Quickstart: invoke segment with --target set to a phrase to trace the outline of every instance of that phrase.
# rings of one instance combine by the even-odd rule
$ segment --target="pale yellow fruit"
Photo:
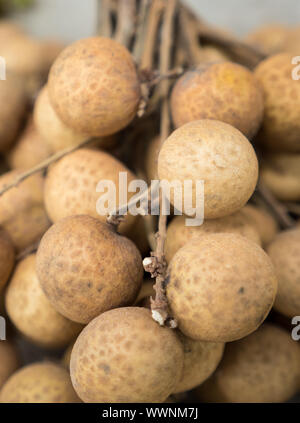
[[[141,256],[135,245],[128,239],[117,234],[111,226],[103,223],[92,217],[85,215],[69,217],[59,221],[48,230],[42,239],[37,252],[37,273],[41,286],[49,300],[56,309],[67,318],[80,323],[87,323],[100,314],[109,309],[133,304],[141,287],[143,271]]]
[[[56,364],[49,362],[42,362],[29,365],[19,370],[10,377],[3,387],[0,393],[0,402],[5,403],[73,403],[80,402],[72,386],[69,374],[64,368]]]
[[[2,387],[8,378],[15,372],[19,365],[19,357],[15,347],[10,341],[6,340],[4,341],[0,341],[0,392]]]
[[[165,247],[165,255],[168,262],[170,262],[172,258],[178,250],[191,240],[210,233],[218,233],[222,232],[229,233],[236,233],[244,236],[260,245],[261,245],[260,237],[258,231],[244,214],[243,211],[239,211],[231,215],[217,219],[205,220],[201,226],[187,226],[186,221],[187,217],[183,215],[181,216],[175,216],[168,226],[167,229],[167,235]]]
[[[171,110],[174,123],[177,128],[189,122],[204,119],[212,119],[221,121],[229,124],[240,130],[246,137],[251,138],[255,135],[259,128],[263,117],[263,99],[262,88],[253,73],[246,68],[238,64],[230,62],[223,62],[219,63],[206,63],[199,65],[196,69],[187,71],[176,83],[173,89],[171,97]]]
[[[160,151],[158,161],[158,174],[160,179],[166,180],[170,183],[177,180],[181,183],[182,190],[188,199],[192,196],[184,190],[184,181],[189,180],[193,181],[192,194],[193,206],[196,206],[196,181],[204,181],[204,218],[211,219],[229,215],[241,209],[252,195],[255,188],[258,176],[258,164],[256,155],[252,146],[240,131],[225,123],[213,120],[201,120],[186,124],[172,133],[164,143]],[[182,201],[180,210],[185,211]],[[174,206],[174,200],[171,196],[171,201]]]
[[[15,260],[15,254],[14,247],[12,241],[7,232],[0,227],[0,295],[3,288],[7,282],[10,275],[14,266]]]
[[[114,134],[128,125],[135,116],[140,98],[140,86],[134,61],[128,50],[123,46],[112,39],[100,37],[93,37],[80,40],[65,48],[55,61],[50,72],[48,84],[50,100],[58,115],[65,124],[79,133],[86,133],[92,136],[104,136]]]
[[[36,256],[33,254],[19,262],[14,272],[6,292],[6,310],[10,319],[21,333],[35,343],[46,348],[62,348],[69,344],[80,332],[83,328],[83,326],[67,319],[58,313],[50,303],[42,290],[36,275]]]
[[[291,317],[299,315],[300,309],[300,229],[299,228],[279,233],[270,245],[268,246],[267,251],[274,265],[278,280],[278,290],[274,306],[276,310],[288,317]]]
[[[274,302],[277,290],[277,281],[274,268],[268,256],[257,244],[237,234],[220,233],[204,235],[188,243],[177,252],[171,261],[168,269],[167,284],[167,295],[172,313],[177,320],[181,331],[190,338],[197,340],[216,342],[227,342],[239,339],[254,331],[264,320],[268,314]]]
[[[183,363],[183,351],[182,346],[174,331],[165,327],[161,327],[152,319],[150,311],[144,308],[129,307],[111,310],[94,319],[83,331],[77,340],[73,349],[71,359],[71,376],[74,388],[81,399],[85,402],[102,402],[106,403],[127,402],[133,403],[146,402],[164,402],[173,391],[179,380],[182,373]]]
[[[267,211],[260,207],[255,206],[251,204],[247,204],[240,212],[247,217],[249,223],[253,224],[259,234],[263,246],[268,245],[275,237],[279,229],[276,221],[271,214],[267,212]]]
[[[246,41],[255,47],[259,49],[268,55],[271,55],[282,52],[289,36],[290,30],[289,28],[281,24],[266,24],[256,28],[246,36]]]
[[[245,402],[250,403],[283,402],[288,400],[297,393],[299,386],[300,364],[299,358],[300,350],[299,346],[286,331],[270,324],[264,324],[260,329],[243,339],[226,345],[223,359],[215,374],[197,390],[198,395],[202,401],[217,402],[232,402],[236,403]]]
[[[0,198],[0,224],[9,234],[17,251],[22,250],[40,239],[43,234],[48,228],[50,223],[45,211],[43,203],[43,192],[44,180],[41,174],[34,174],[22,182],[17,186],[4,193]],[[20,170],[15,170],[5,174],[0,177],[0,190],[8,184],[13,183],[18,175],[23,172]]]

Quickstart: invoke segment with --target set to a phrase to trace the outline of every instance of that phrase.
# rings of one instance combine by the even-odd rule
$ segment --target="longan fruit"
[[[129,307],[111,310],[94,319],[83,331],[78,338],[73,349],[71,357],[71,377],[74,388],[81,399],[85,402],[123,403],[158,402],[164,402],[174,390],[181,376],[183,367],[183,348],[174,331],[165,327],[161,327],[152,319],[150,311],[144,308]]]
[[[13,148],[10,151],[7,160],[9,164],[12,169],[29,169],[35,166],[44,160],[52,154],[52,150],[51,149],[42,137],[31,120],[30,119],[24,131]]]
[[[51,166],[48,172],[45,183],[45,193],[44,197],[46,210],[52,222],[56,222],[65,217],[80,214],[87,214],[105,222],[107,216],[99,215],[96,209],[97,200],[100,198],[101,194],[96,192],[96,187],[101,180],[110,180],[116,185],[116,193],[119,193],[119,172],[127,172],[128,184],[137,177],[130,171],[119,161],[111,155],[105,152],[82,148],[66,156]],[[119,228],[121,233],[128,233],[133,224],[136,222],[136,217],[128,213]],[[132,195],[128,194],[128,201]]]
[[[10,341],[6,340],[0,342],[0,390],[8,378],[15,372],[19,365],[19,357],[15,347]]]
[[[204,235],[188,243],[177,252],[169,264],[167,279],[167,295],[172,313],[178,322],[179,328],[186,336],[196,340],[215,342],[227,342],[239,339],[254,331],[264,320],[268,314],[274,302],[277,289],[277,281],[274,268],[267,254],[255,243],[237,234],[220,233]]]
[[[231,402],[238,403],[245,402],[249,403],[282,402],[286,401],[296,394],[299,387],[299,356],[300,350],[298,345],[285,330],[270,324],[265,324],[255,332],[243,339],[226,345],[223,359],[213,376],[197,389],[198,395],[202,401],[217,402]]]
[[[290,153],[276,153],[272,154],[264,155],[264,161],[262,162],[260,175],[262,180],[271,191],[277,199],[284,201],[296,201],[300,200],[300,154]]]
[[[65,351],[61,360],[61,363],[65,368],[69,370],[70,368],[70,363],[72,351],[76,340],[75,341],[71,343]]]
[[[40,363],[36,363],[25,366],[10,377],[3,387],[0,393],[0,402],[5,403],[75,403],[80,402],[72,386],[69,374],[62,366],[49,362],[44,362]]]
[[[14,266],[15,260],[15,253],[13,244],[7,232],[0,227],[0,295],[3,288],[7,282],[10,275]]]
[[[296,27],[290,29],[285,40],[284,47],[284,51],[292,54],[296,56],[299,55],[300,32],[300,27],[296,25]]]
[[[211,233],[218,233],[222,232],[235,233],[242,235],[260,245],[261,245],[260,237],[258,232],[254,226],[241,211],[239,211],[231,215],[217,219],[205,220],[201,226],[186,226],[186,216],[175,216],[168,226],[167,229],[167,234],[165,246],[165,254],[167,262],[170,262],[175,253],[189,241],[198,237]]]
[[[276,310],[288,317],[292,317],[300,314],[300,268],[299,264],[300,250],[300,228],[284,231],[278,234],[274,240],[268,246],[267,251],[274,265],[278,281],[278,290],[274,306]]]
[[[208,119],[189,123],[176,130],[165,140],[160,151],[158,161],[158,171],[159,179],[171,182],[178,179],[181,183],[184,194],[184,180],[193,180],[192,198],[194,207],[196,203],[196,189],[195,184],[197,180],[204,180],[204,218],[210,219],[223,217],[231,214],[241,209],[252,195],[256,185],[258,176],[258,164],[256,155],[252,146],[239,130],[225,123]],[[174,201],[171,196],[170,201],[174,206]]]
[[[223,355],[224,347],[224,343],[219,343],[196,341],[186,337],[179,333],[180,339],[183,345],[184,352],[183,369],[182,375],[173,393],[178,393],[190,390],[196,387],[208,379],[215,370],[220,362]]]
[[[50,223],[45,211],[43,203],[43,192],[44,180],[41,174],[35,174],[21,182],[18,186],[11,189],[4,193],[0,198],[0,224],[9,234],[17,251],[20,251],[36,242],[48,228]],[[15,181],[16,177],[23,171],[19,170],[13,170],[5,174],[0,177],[0,189]]]
[[[268,245],[275,237],[279,229],[276,221],[270,213],[260,207],[257,207],[251,204],[247,204],[241,211],[242,214],[246,216],[249,221],[253,224],[259,234],[263,246]]]
[[[246,40],[250,44],[264,52],[268,55],[273,55],[282,52],[286,43],[286,41],[289,35],[290,29],[284,25],[280,24],[265,24],[256,28],[247,35]]]
[[[264,117],[262,127],[259,136],[262,144],[272,151],[296,152],[300,152],[300,139],[299,135],[300,127],[300,122],[299,118],[300,110],[300,83],[292,78],[292,72],[295,65],[292,64],[292,55],[285,53],[280,53],[264,60],[255,68],[255,74],[261,83],[264,91],[265,107]]]
[[[68,126],[78,133],[85,133],[91,136],[104,136],[114,134],[127,126],[135,117],[140,98],[140,85],[134,61],[128,50],[123,46],[112,39],[101,37],[90,37],[76,42],[65,48],[55,61],[50,71],[48,85],[50,101],[61,120]]]
[[[9,317],[20,332],[36,344],[46,348],[62,348],[69,344],[80,332],[83,328],[83,326],[67,319],[56,311],[50,303],[41,288],[36,273],[36,254],[31,254],[18,263],[6,292],[6,310]]]
[[[101,222],[93,217],[85,215],[69,217],[59,221],[48,230],[42,239],[37,252],[37,273],[41,286],[49,300],[58,312],[71,320],[81,323],[87,323],[100,314],[109,309],[133,304],[140,290],[143,274],[141,256],[136,246],[128,239],[120,235],[109,225]]]
[[[219,63],[205,63],[192,70],[187,71],[183,76],[179,78],[174,87],[171,96],[171,110],[174,123],[177,128],[189,122],[204,119],[212,119],[221,121],[230,124],[239,130],[248,138],[252,138],[258,130],[263,117],[263,98],[261,86],[251,71],[238,64],[230,62],[223,62]]]
[[[214,62],[225,61],[229,61],[230,59],[229,55],[221,48],[213,45],[206,45],[201,47],[201,62]]]

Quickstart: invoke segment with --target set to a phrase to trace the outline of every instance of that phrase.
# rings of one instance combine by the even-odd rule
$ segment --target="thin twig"
[[[134,57],[137,64],[139,65],[140,63],[144,48],[145,39],[146,33],[146,28],[147,30],[146,23],[150,2],[150,0],[141,0],[141,2],[137,24],[135,35],[135,40],[133,48],[133,57]]]
[[[117,24],[115,36],[115,40],[129,48],[131,39],[134,32],[135,24],[136,24],[135,20],[136,12],[136,5],[135,0],[119,0],[118,3],[117,20]]]
[[[188,57],[188,61],[190,65],[196,65],[200,63],[202,57],[200,44],[199,42],[198,29],[190,15],[184,7],[180,7],[179,19],[180,25],[182,29],[182,35],[183,43],[187,57]]]
[[[111,4],[110,0],[98,0],[98,12],[99,16],[98,25],[98,34],[104,37],[110,37],[112,36],[112,32],[111,11]]]

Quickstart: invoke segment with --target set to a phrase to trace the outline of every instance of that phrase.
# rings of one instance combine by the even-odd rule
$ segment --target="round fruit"
[[[189,194],[184,191],[184,181],[189,180],[193,181],[192,192],[192,200],[194,208],[196,204],[196,181],[204,180],[204,217],[208,219],[217,218],[229,215],[242,208],[254,192],[258,176],[258,163],[253,147],[245,137],[236,129],[225,123],[213,120],[201,120],[186,124],[172,133],[164,143],[160,151],[158,161],[158,174],[160,179],[170,182],[175,181],[180,181],[186,199],[190,199]],[[169,199],[174,206],[174,198]],[[183,206],[181,211],[185,212]]]
[[[119,131],[127,126],[135,116],[140,98],[140,86],[134,61],[131,55],[127,49],[112,39],[100,37],[92,37],[77,41],[63,50],[54,63],[51,69],[48,83],[50,100],[58,115],[65,124],[77,132],[89,134],[91,136],[103,136],[110,135]]]
[[[192,389],[203,383],[214,372],[222,358],[224,347],[224,343],[217,343],[196,341],[186,337],[184,335],[180,335],[180,339],[183,344],[184,352],[184,362],[182,376],[173,393],[178,393],[187,391]]]
[[[63,367],[49,362],[44,362],[42,363],[37,363],[26,366],[12,375],[4,385],[0,393],[0,402],[5,403],[73,403],[80,402],[72,386],[69,374]]]
[[[182,346],[174,331],[168,328],[161,327],[152,319],[150,311],[144,308],[129,307],[111,310],[94,319],[83,331],[75,343],[71,358],[71,376],[74,388],[81,399],[85,402],[102,402],[106,403],[125,402],[133,403],[146,402],[163,402],[172,393],[180,378],[183,366],[183,351]]]
[[[254,331],[264,320],[268,314],[274,302],[277,289],[277,281],[271,261],[264,251],[256,244],[237,234],[221,233],[204,235],[188,243],[175,254],[168,268],[167,287],[167,295],[172,313],[178,322],[180,330],[188,337],[197,340],[216,342],[227,342],[239,339]]]
[[[41,288],[36,275],[36,257],[33,253],[18,263],[6,292],[6,309],[8,316],[21,333],[37,344],[47,348],[61,348],[67,345],[79,334],[83,327],[79,323],[72,322],[61,315],[55,310],[48,300]]]
[[[282,53],[266,59],[259,64],[255,70],[255,74],[260,81],[263,87],[265,102],[265,110],[262,128],[260,135],[261,142],[272,151],[274,150],[290,152],[300,152],[300,122],[299,118],[300,110],[300,86],[299,81],[293,79],[292,73],[295,67],[292,63],[292,55],[286,53]]]
[[[247,35],[246,40],[250,44],[264,52],[268,55],[272,55],[283,51],[289,34],[289,28],[283,25],[279,24],[267,24],[254,29],[254,30]]]
[[[299,55],[299,51],[300,33],[300,27],[296,25],[296,27],[290,29],[285,40],[284,49],[284,51],[288,52],[294,55],[295,56]]]
[[[212,62],[229,61],[230,59],[229,55],[222,48],[212,45],[206,45],[201,47],[201,62]]]
[[[50,224],[43,205],[43,192],[44,180],[41,174],[35,174],[21,182],[18,186],[11,189],[4,193],[0,198],[0,224],[9,234],[17,251],[22,250],[39,240]],[[0,190],[8,184],[13,183],[22,170],[15,170],[5,174],[0,177]]]
[[[10,376],[17,369],[19,364],[19,360],[18,355],[14,346],[7,340],[5,341],[1,341],[0,344],[0,390],[6,381]]]
[[[53,225],[46,233],[42,239],[37,252],[37,274],[43,290],[54,307],[62,314],[71,320],[81,323],[87,323],[104,311],[121,306],[131,305],[136,298],[140,289],[143,275],[141,256],[135,245],[128,239],[117,234],[111,226],[87,215],[79,215],[66,218]]]
[[[299,358],[300,350],[298,345],[291,337],[289,333],[273,325],[266,324],[244,339],[226,345],[223,359],[215,374],[197,390],[200,398],[205,401],[214,402],[232,402],[236,403],[243,402],[251,403],[260,402],[285,402],[298,392],[300,371]]]
[[[299,315],[300,309],[300,229],[299,228],[279,233],[270,245],[268,246],[267,251],[274,265],[278,280],[278,290],[274,306],[275,309],[286,316],[291,317]]]
[[[263,99],[262,90],[260,85],[251,71],[238,64],[230,62],[222,62],[220,63],[206,63],[198,66],[196,69],[187,71],[176,83],[172,92],[171,101],[171,110],[174,123],[177,128],[189,122],[204,119],[212,119],[221,121],[229,124],[240,130],[247,138],[252,138],[258,130],[263,117]]]
[[[249,222],[249,220],[243,213],[243,209],[231,215],[218,219],[205,220],[201,226],[187,226],[186,221],[187,217],[183,215],[181,216],[175,216],[167,228],[167,235],[165,247],[165,254],[167,262],[170,262],[177,251],[191,240],[210,233],[236,233],[244,236],[260,245],[261,243],[259,234],[253,223]]]
[[[268,212],[261,208],[255,206],[251,204],[247,204],[241,211],[241,212],[256,229],[259,234],[263,246],[268,245],[275,237],[279,229],[276,220]]]
[[[56,163],[51,167],[46,178],[45,187],[45,205],[49,216],[53,223],[65,217],[80,214],[87,214],[105,222],[107,216],[98,214],[96,207],[97,202],[102,194],[97,193],[96,189],[99,182],[105,180],[112,181],[118,194],[119,189],[124,190],[119,184],[120,173],[125,172],[127,176],[128,184],[137,178],[122,163],[106,152],[87,149],[80,149],[66,156]],[[130,214],[127,214],[124,222],[120,223],[120,233],[128,233],[131,227],[136,221],[136,217]],[[126,201],[121,203],[122,205],[127,203]],[[133,195],[129,193],[128,198]]]
[[[10,238],[8,234],[0,227],[0,294],[10,275],[14,265],[15,261],[15,254],[14,247]]]

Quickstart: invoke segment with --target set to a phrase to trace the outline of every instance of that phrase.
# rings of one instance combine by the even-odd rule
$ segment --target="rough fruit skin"
[[[223,360],[213,376],[204,383],[197,391],[198,395],[202,401],[217,402],[232,402],[236,403],[245,402],[250,403],[261,402],[285,402],[298,392],[300,372],[299,363],[300,348],[297,342],[293,341],[289,333],[278,327],[269,324],[265,324],[255,332],[243,339],[226,345]]]
[[[0,294],[10,275],[14,265],[15,261],[15,254],[14,247],[10,238],[6,231],[0,228]]]
[[[92,37],[77,41],[64,49],[55,61],[50,71],[48,84],[50,100],[59,117],[67,126],[80,133],[85,133],[91,136],[105,136],[118,132],[129,124],[135,116],[140,98],[140,86],[134,62],[131,55],[127,49],[112,39],[100,37]]]
[[[81,399],[85,402],[114,403],[119,402],[123,403],[162,402],[172,393],[181,376],[183,365],[183,351],[182,346],[174,331],[165,327],[161,327],[152,319],[150,311],[144,308],[130,307],[111,310],[94,319],[83,331],[77,340],[73,349],[71,359],[71,377],[74,388]]]
[[[44,207],[43,200],[44,179],[41,174],[34,174],[22,182],[17,186],[4,193],[0,198],[0,224],[9,234],[17,251],[21,251],[38,240],[48,228],[50,224]],[[9,184],[15,181],[16,177],[24,170],[20,169],[7,172],[0,177],[0,189]]]
[[[270,245],[268,246],[267,251],[274,265],[278,280],[278,290],[274,306],[276,310],[288,317],[291,317],[299,315],[300,307],[300,229],[299,228],[279,233]]]
[[[269,312],[274,302],[277,289],[277,281],[274,269],[270,259],[258,245],[237,234],[221,233],[204,235],[195,240],[189,242],[176,253],[169,266],[167,280],[167,295],[172,313],[178,321],[179,329],[188,337],[197,340],[216,342],[229,342],[243,337],[254,331],[263,321]]]
[[[201,226],[186,226],[186,216],[175,216],[168,226],[167,229],[167,236],[165,246],[165,254],[167,262],[169,263],[176,252],[188,242],[200,236],[206,235],[210,233],[218,233],[222,232],[229,233],[236,233],[246,237],[259,245],[261,245],[260,237],[254,225],[248,221],[247,217],[243,214],[242,210],[228,216],[218,219],[205,220]]]
[[[35,343],[46,348],[62,348],[69,344],[80,332],[83,328],[82,325],[70,321],[56,311],[43,292],[36,275],[36,258],[34,253],[19,262],[14,272],[6,292],[5,301],[7,314],[13,323],[21,333]]]
[[[101,180],[110,180],[115,184],[117,194],[119,191],[119,172],[127,172],[127,176],[128,184],[137,177],[130,171],[119,161],[111,155],[105,152],[87,149],[80,149],[66,156],[56,163],[49,169],[45,184],[45,192],[44,197],[46,210],[53,223],[65,217],[80,214],[87,214],[105,222],[107,216],[99,215],[96,208],[97,201],[102,194],[96,192],[96,187]],[[136,217],[128,213],[119,228],[121,233],[127,233],[136,221]],[[132,194],[127,194],[129,199]]]
[[[279,229],[278,225],[276,221],[273,216],[263,209],[255,206],[251,204],[247,204],[241,211],[243,215],[245,215],[249,222],[252,223],[258,232],[263,246],[268,245],[275,237]]]
[[[195,184],[197,180],[204,180],[204,218],[211,219],[230,215],[243,207],[253,193],[258,177],[258,163],[253,147],[240,131],[225,123],[213,120],[201,120],[186,124],[173,132],[164,143],[160,151],[158,161],[158,174],[160,179],[170,181],[179,180],[183,186],[185,180],[193,180],[193,204],[196,205],[196,189]]]
[[[18,368],[19,362],[18,354],[17,353],[15,348],[13,344],[7,340],[4,342],[5,341],[0,342],[0,390],[6,381],[14,371]]]
[[[264,118],[262,128],[259,136],[263,145],[272,151],[275,150],[286,152],[300,152],[300,123],[299,119],[300,109],[300,85],[297,80],[293,80],[292,76],[292,72],[295,66],[292,63],[292,55],[286,53],[282,53],[270,57],[261,62],[255,70],[255,74],[260,81],[263,87],[265,103],[265,107]]]
[[[190,339],[179,333],[181,342],[182,342],[184,350],[184,362],[182,376],[173,393],[178,393],[187,391],[193,389],[205,381],[214,372],[222,358],[225,344],[221,343],[203,342]]]
[[[141,256],[135,245],[128,239],[119,235],[109,226],[92,217],[85,215],[79,215],[66,218],[53,225],[43,237],[37,252],[37,273],[41,286],[49,300],[58,312],[71,320],[81,323],[87,323],[104,311],[114,308],[132,304],[136,298],[140,289],[143,275]]]
[[[247,138],[252,138],[258,130],[263,117],[263,101],[262,88],[251,71],[238,64],[230,62],[223,62],[219,63],[208,63],[200,65],[195,69],[188,71],[177,81],[172,92],[171,99],[171,110],[174,123],[177,128],[189,122],[204,119],[212,119],[221,121],[229,124],[240,130]]]
[[[69,374],[63,367],[50,362],[42,362],[29,365],[19,370],[10,377],[3,387],[0,393],[0,402],[5,403],[73,403],[80,402],[72,386]]]

